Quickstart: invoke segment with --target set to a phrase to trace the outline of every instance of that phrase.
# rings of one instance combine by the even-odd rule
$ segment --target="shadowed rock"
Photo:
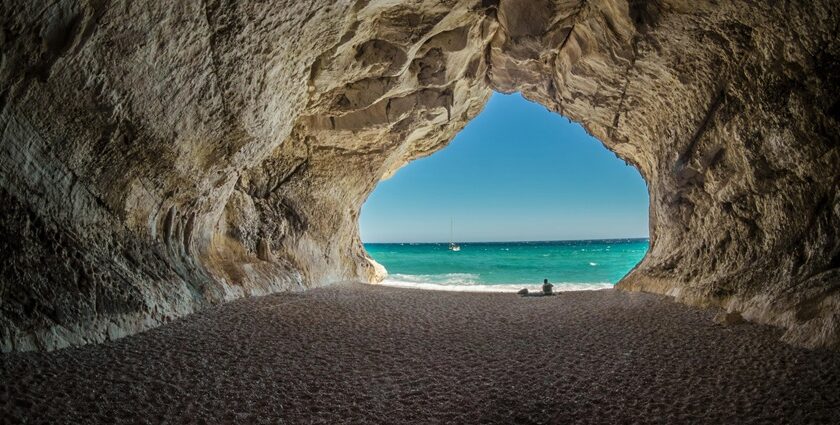
[[[208,306],[246,296],[301,289],[346,280],[372,281],[383,274],[368,260],[357,234],[359,208],[376,184],[408,162],[442,148],[482,107],[492,91],[516,92],[576,121],[643,174],[650,190],[650,251],[618,288],[668,294],[683,302],[740,311],[745,319],[785,327],[785,341],[812,347],[840,345],[840,152],[838,148],[840,68],[835,2],[772,3],[595,0],[587,1],[489,1],[227,2],[34,1],[12,0],[2,16],[0,75],[0,251],[0,347],[5,350],[49,349],[125,336]]]

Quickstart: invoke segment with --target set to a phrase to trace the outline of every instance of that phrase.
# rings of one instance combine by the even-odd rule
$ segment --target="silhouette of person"
[[[544,295],[553,295],[553,285],[549,283],[548,279],[544,279],[543,285],[542,286],[542,290]]]

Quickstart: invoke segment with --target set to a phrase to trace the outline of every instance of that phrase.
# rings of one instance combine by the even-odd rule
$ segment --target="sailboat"
[[[461,249],[459,245],[458,244],[454,242],[454,218],[452,218],[451,221],[450,237],[450,241],[448,249],[451,251],[457,252]]]

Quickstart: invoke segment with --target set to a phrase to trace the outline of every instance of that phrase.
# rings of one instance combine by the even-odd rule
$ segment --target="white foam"
[[[479,275],[470,273],[448,273],[444,274],[424,275],[397,274],[389,275],[388,279],[400,282],[422,284],[429,283],[433,284],[452,285],[475,285],[479,284]]]
[[[515,293],[526,287],[531,292],[542,292],[542,284],[480,284],[476,283],[462,284],[452,284],[399,280],[396,276],[414,276],[412,275],[392,275],[381,282],[380,285],[394,287],[444,291],[469,292]],[[608,282],[589,283],[561,282],[559,283],[553,283],[555,292],[611,289],[614,285]]]

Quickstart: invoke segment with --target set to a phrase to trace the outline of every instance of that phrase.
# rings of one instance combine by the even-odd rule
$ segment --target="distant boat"
[[[450,237],[450,241],[448,249],[451,251],[455,252],[459,252],[461,248],[458,244],[454,242],[454,218],[452,218],[451,221]]]

